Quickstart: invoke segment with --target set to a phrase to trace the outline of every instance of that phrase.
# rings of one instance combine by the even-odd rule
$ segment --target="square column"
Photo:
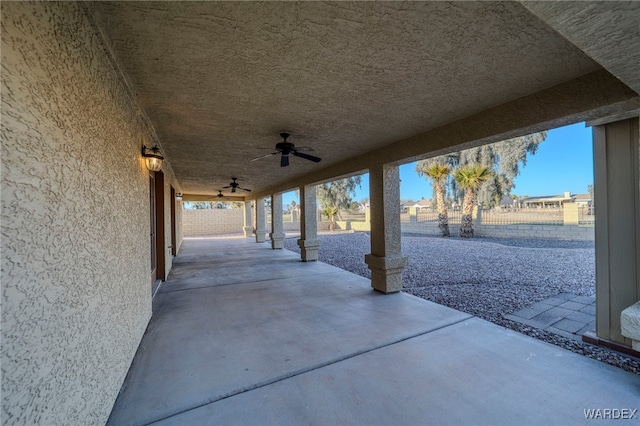
[[[374,289],[386,293],[399,292],[402,288],[402,273],[408,262],[408,258],[401,255],[400,189],[399,167],[384,165],[370,168],[369,173],[371,223],[371,253],[365,256],[365,261],[371,271],[371,284]]]
[[[318,260],[318,251],[320,243],[317,237],[317,215],[316,192],[316,186],[305,186],[300,188],[300,194],[301,202],[300,207],[301,211],[300,228],[301,236],[298,241],[298,245],[301,250],[301,258],[303,262]]]
[[[248,201],[244,201],[244,225],[243,229],[245,237],[251,237],[253,233],[254,227],[253,229],[252,210],[252,202]]]
[[[282,249],[284,246],[284,240],[285,234],[283,230],[282,203],[282,194],[272,194],[271,213],[271,233],[269,234],[271,241],[272,249]]]
[[[593,126],[594,169],[595,239],[596,271],[596,334],[600,338],[628,346],[632,346],[632,339],[624,336],[621,320],[621,313],[640,299],[640,150],[639,133],[640,120],[636,117],[630,119],[601,123]]]
[[[260,243],[265,242],[267,230],[266,225],[265,198],[258,198],[255,202],[256,231],[256,242]]]

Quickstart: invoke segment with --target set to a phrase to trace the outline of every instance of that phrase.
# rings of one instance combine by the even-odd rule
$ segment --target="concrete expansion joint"
[[[444,329],[450,327],[463,323],[475,317],[472,314],[458,320],[415,334],[367,349],[354,352],[332,360],[275,377],[253,385],[231,391],[221,396],[213,398],[205,402],[154,420],[149,423],[149,425],[161,422],[171,418],[200,408],[251,391],[269,386],[279,382],[317,370],[363,355],[382,349]]]
[[[218,284],[214,287],[217,288],[232,286],[237,286],[252,285],[258,283],[267,282],[272,281],[272,278],[267,278],[263,279],[258,279],[250,281],[236,282]],[[166,286],[160,293],[162,294],[178,292],[186,292],[200,290],[210,290],[212,287],[208,285],[203,286],[194,286],[187,288],[169,289],[168,290]],[[337,275],[342,272],[335,272],[331,271],[329,272],[314,272],[315,276],[324,275]]]

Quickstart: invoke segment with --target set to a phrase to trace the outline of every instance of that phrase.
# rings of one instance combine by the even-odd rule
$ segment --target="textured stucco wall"
[[[145,127],[84,10],[76,3],[24,3],[2,2],[2,224],[2,424],[104,424],[151,315],[151,290],[149,268],[148,174],[139,155],[141,140],[146,134]],[[167,184],[173,180],[170,170],[164,172]]]

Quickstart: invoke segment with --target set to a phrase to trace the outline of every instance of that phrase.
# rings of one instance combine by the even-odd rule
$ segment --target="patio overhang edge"
[[[372,151],[360,156],[347,159],[339,163],[269,188],[246,195],[245,200],[251,200],[296,189],[302,186],[316,184],[342,177],[357,174],[367,170],[374,165],[387,164],[394,164],[398,165],[451,152],[554,128],[582,121],[594,120],[602,117],[624,113],[640,108],[640,96],[618,79],[603,69],[585,75],[561,84],[489,109]]]

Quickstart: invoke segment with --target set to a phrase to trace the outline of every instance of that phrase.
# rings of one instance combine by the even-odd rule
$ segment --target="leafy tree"
[[[215,202],[215,208],[222,209],[239,209],[244,208],[244,202],[234,201],[217,201],[219,202]]]
[[[332,231],[335,229],[335,217],[339,210],[335,207],[328,207],[322,210],[322,214],[326,216],[329,220],[329,230]]]
[[[487,207],[493,207],[500,204],[503,197],[511,192],[514,187],[514,181],[520,172],[521,167],[526,166],[527,156],[535,154],[539,146],[546,138],[548,132],[544,131],[461,151],[422,161],[441,161],[450,165],[452,170],[458,167],[470,164],[480,164],[488,168],[492,171],[491,177],[480,188],[477,195],[478,202]],[[459,203],[464,198],[465,192],[451,177],[448,181],[451,197]]]
[[[431,179],[434,192],[436,196],[436,204],[438,215],[438,226],[441,232],[441,236],[446,237],[450,236],[447,207],[445,200],[447,179],[451,172],[451,167],[442,156],[437,158],[424,160],[419,161],[416,166],[416,171],[418,175]]]
[[[244,208],[244,202],[236,201],[232,201],[227,203],[231,209],[240,209]]]
[[[359,175],[318,185],[317,188],[317,197],[320,202],[321,209],[324,211],[328,208],[335,208],[337,216],[341,217],[340,210],[348,210],[355,195],[355,189],[361,185],[361,176]]]
[[[521,167],[526,167],[527,155],[535,155],[539,146],[547,138],[547,131],[541,132],[514,138],[486,145],[461,152],[460,165],[477,163],[489,168],[492,172],[491,176],[481,188],[478,193],[478,200],[480,204],[490,207],[499,205],[504,195],[509,194],[514,187],[514,180],[519,175]]]
[[[264,198],[264,204],[266,212],[270,212],[271,210],[272,201],[272,197],[269,196],[269,197]]]
[[[349,213],[353,214],[358,213],[360,205],[360,203],[356,201],[350,201],[348,209]]]
[[[185,208],[188,209],[213,209],[214,207],[213,202],[198,201],[196,202],[186,202],[185,204]]]
[[[489,181],[492,177],[491,169],[481,164],[468,164],[457,168],[454,172],[453,176],[459,188],[466,192],[463,201],[463,207],[459,237],[472,238],[474,234],[472,218],[473,207],[476,195],[483,183]]]

